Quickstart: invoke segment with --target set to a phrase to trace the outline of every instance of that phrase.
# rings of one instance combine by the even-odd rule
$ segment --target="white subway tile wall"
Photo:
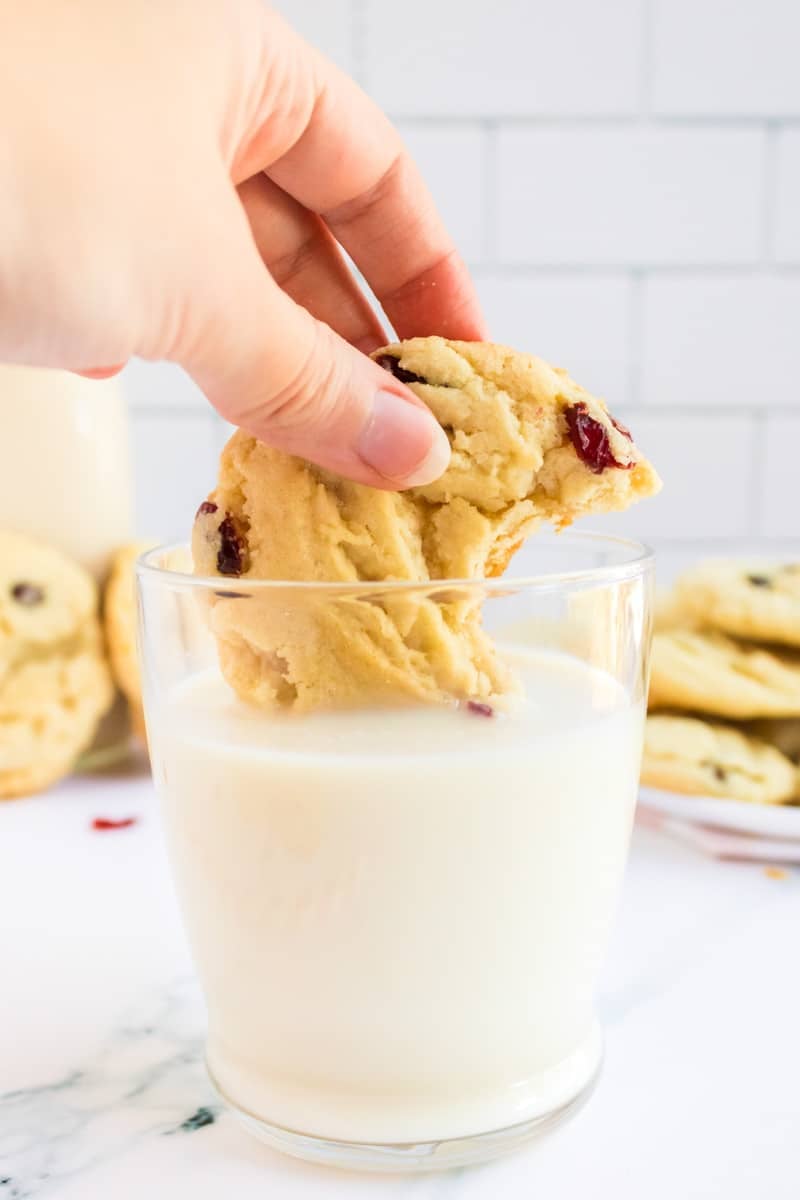
[[[780,262],[800,264],[800,128],[786,127],[777,134],[777,175],[775,185],[774,230],[774,256]]]
[[[403,0],[282,0],[277,6],[301,33],[357,78],[400,128],[477,280],[494,337],[552,360],[607,397],[657,463],[666,481],[662,497],[599,525],[646,538],[657,546],[663,577],[702,553],[798,553],[800,536],[796,453],[800,428],[800,0],[493,0]],[[186,533],[198,500],[214,481],[214,458],[228,430],[177,368],[133,364],[127,374],[133,409],[140,530],[169,538]]]

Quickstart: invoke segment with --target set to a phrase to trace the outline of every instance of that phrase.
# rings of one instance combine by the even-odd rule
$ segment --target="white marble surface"
[[[228,1200],[406,1200],[528,1200],[532,1197],[696,1200],[797,1199],[800,1184],[800,871],[772,879],[760,865],[717,864],[645,830],[637,830],[615,938],[599,1001],[607,1032],[607,1060],[599,1088],[586,1108],[559,1132],[505,1161],[438,1176],[400,1177],[357,1176],[315,1168],[280,1157],[251,1139],[216,1104],[200,1065],[203,1012],[167,877],[154,798],[147,778],[106,781],[76,780],[43,798],[0,806],[0,1200],[140,1200]],[[100,834],[89,829],[92,816],[139,816],[134,828]]]

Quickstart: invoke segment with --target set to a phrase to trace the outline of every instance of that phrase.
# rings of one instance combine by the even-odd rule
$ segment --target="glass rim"
[[[599,551],[604,547],[630,552],[623,561],[563,571],[552,570],[522,575],[505,574],[492,578],[455,578],[408,580],[311,581],[303,580],[271,580],[219,575],[211,576],[196,575],[160,566],[156,560],[165,554],[190,547],[187,541],[170,542],[151,548],[138,557],[135,566],[137,578],[151,580],[191,589],[219,591],[225,584],[232,589],[238,586],[250,592],[296,591],[332,595],[350,595],[399,594],[446,589],[469,591],[480,590],[481,594],[503,593],[509,590],[549,590],[577,584],[615,584],[643,575],[654,562],[654,550],[645,543],[634,539],[587,530],[569,530],[561,532],[552,530],[534,536],[541,539],[554,538],[569,544],[583,542]]]

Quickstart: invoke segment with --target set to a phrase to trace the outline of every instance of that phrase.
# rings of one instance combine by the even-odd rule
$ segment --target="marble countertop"
[[[217,1104],[201,1064],[203,1010],[172,895],[149,778],[76,779],[45,797],[0,806],[0,1200],[162,1200],[262,1200],[448,1200],[612,1197],[681,1200],[798,1199],[800,1177],[800,872],[768,873],[762,866],[714,862],[647,829],[637,829],[616,932],[601,990],[600,1009],[607,1033],[607,1058],[598,1090],[574,1120],[519,1154],[482,1167],[418,1177],[358,1176],[309,1166],[281,1157],[250,1138]],[[90,830],[93,817],[139,817],[131,828],[101,833]]]

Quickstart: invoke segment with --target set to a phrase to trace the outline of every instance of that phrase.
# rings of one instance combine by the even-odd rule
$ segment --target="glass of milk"
[[[138,569],[148,735],[180,904],[208,1007],[207,1065],[215,1087],[250,1130],[278,1149],[317,1162],[371,1169],[427,1170],[479,1161],[514,1148],[574,1111],[590,1092],[600,1071],[603,1038],[594,1012],[594,994],[625,863],[637,791],[647,682],[652,576],[652,555],[638,544],[597,534],[537,535],[502,579],[416,585],[363,583],[347,589],[347,603],[380,604],[399,591],[451,602],[457,594],[475,604],[521,686],[513,703],[502,710],[467,700],[439,706],[386,705],[293,716],[259,710],[240,701],[222,678],[207,618],[221,581],[190,576],[176,547],[151,552]],[[236,580],[237,603],[299,604],[297,584]],[[315,584],[316,601],[341,603],[342,585]]]

